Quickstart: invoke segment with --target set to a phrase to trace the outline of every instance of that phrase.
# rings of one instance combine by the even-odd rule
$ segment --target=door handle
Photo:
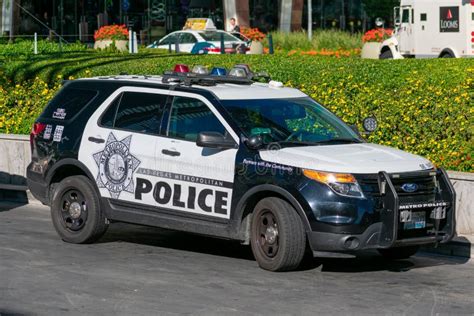
[[[162,152],[164,155],[168,155],[174,157],[180,156],[180,152],[176,151],[174,151],[163,149]]]
[[[92,142],[98,143],[100,144],[105,142],[105,140],[101,138],[89,137],[88,140]]]

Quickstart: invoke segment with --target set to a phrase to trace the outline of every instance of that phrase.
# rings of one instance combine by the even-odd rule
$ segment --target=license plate
[[[426,213],[424,212],[412,212],[410,221],[404,223],[404,228],[405,230],[416,229],[420,229],[425,228],[426,224]]]

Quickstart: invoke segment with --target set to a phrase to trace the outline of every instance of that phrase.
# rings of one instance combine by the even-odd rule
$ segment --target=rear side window
[[[59,92],[50,102],[41,116],[45,118],[50,118],[62,120],[68,120],[72,118],[90,102],[97,96],[98,92],[94,90],[81,89],[71,88],[66,87]]]
[[[189,141],[195,142],[199,133],[204,131],[209,132],[217,132],[225,135],[226,131],[224,126],[222,124],[205,103],[197,99],[182,97],[175,97],[173,101],[168,130],[168,136]]]
[[[225,35],[224,36],[224,41],[239,41],[239,39],[235,37],[234,36],[224,32],[200,32],[199,34],[205,41],[216,42],[221,40],[221,34]]]
[[[163,111],[166,104],[167,96],[159,94],[131,92],[124,92],[116,98],[106,110],[101,118],[100,125],[104,127],[119,129],[154,135],[159,135]]]

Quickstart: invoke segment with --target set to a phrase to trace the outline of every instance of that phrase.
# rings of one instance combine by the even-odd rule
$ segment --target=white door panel
[[[235,162],[237,149],[229,149],[223,150],[197,147],[195,140],[191,141],[167,137],[160,140],[156,147],[157,169],[169,173],[161,176],[168,178],[167,182],[179,189],[181,200],[185,205],[172,200],[167,201],[166,207],[193,213],[223,218],[229,218],[235,169]],[[186,93],[171,91],[169,95],[192,98],[205,104],[238,145],[238,137],[213,106],[203,97]],[[199,114],[194,113],[189,115],[197,119]],[[165,195],[165,188],[159,193]],[[173,196],[177,190],[173,188]],[[206,131],[204,124],[202,131]]]
[[[135,193],[137,173],[141,168],[152,169],[156,168],[155,150],[158,137],[151,135],[129,131],[120,130],[102,126],[101,127],[98,123],[102,115],[111,104],[115,100],[124,92],[139,92],[152,94],[167,95],[168,91],[155,89],[131,87],[123,87],[114,92],[95,112],[91,117],[86,125],[81,142],[79,153],[79,160],[85,164],[94,177],[102,197],[131,201],[135,201]]]

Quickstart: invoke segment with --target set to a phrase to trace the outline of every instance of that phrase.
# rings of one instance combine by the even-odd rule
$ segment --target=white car
[[[182,52],[191,53],[196,43],[209,43],[208,53],[220,54],[221,38],[222,33],[224,36],[224,41],[226,52],[235,51],[236,46],[243,45],[247,46],[247,43],[227,32],[223,31],[205,31],[183,30],[170,33],[159,41],[155,41],[147,47],[150,48],[169,49],[171,43],[171,48],[174,52],[176,43],[179,43],[179,51]]]

